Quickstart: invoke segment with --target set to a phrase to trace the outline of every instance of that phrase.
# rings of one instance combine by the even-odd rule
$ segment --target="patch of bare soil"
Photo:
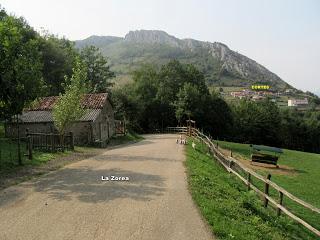
[[[223,153],[223,155],[227,156],[231,156],[231,151],[226,149],[224,149],[220,147],[219,146],[219,151]]]
[[[239,154],[233,154],[233,158],[237,160],[243,165],[248,168],[256,171],[257,170],[262,170],[270,172],[271,174],[290,175],[294,175],[298,174],[298,171],[297,170],[286,165],[278,165],[278,167],[277,167],[274,165],[261,163],[251,162],[251,160],[245,158]],[[230,150],[219,148],[220,152],[221,152],[226,156],[230,156],[231,154]]]
[[[14,171],[6,173],[0,175],[0,190],[19,183],[37,176],[39,176],[58,169],[68,164],[89,158],[97,155],[103,153],[106,149],[92,148],[93,149],[82,151],[75,151],[67,155],[57,157],[49,161],[38,166],[24,166]]]
[[[275,165],[260,163],[253,162],[253,163],[249,160],[244,158],[241,156],[237,154],[235,154],[234,158],[240,162],[240,163],[246,167],[255,171],[260,170],[262,170],[270,172],[271,174],[288,175],[294,175],[298,174],[298,171],[297,170],[286,165],[278,165],[278,167],[275,166]]]

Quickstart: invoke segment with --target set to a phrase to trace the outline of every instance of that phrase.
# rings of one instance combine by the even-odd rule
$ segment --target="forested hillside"
[[[226,45],[218,42],[212,43],[199,41],[191,39],[179,39],[162,31],[141,30],[139,31],[130,31],[124,38],[105,36],[92,36],[83,40],[76,41],[76,46],[81,49],[83,46],[94,45],[101,48],[102,53],[110,59],[112,69],[120,78],[128,78],[131,72],[139,67],[143,63],[159,65],[167,63],[172,59],[176,59],[184,63],[190,63],[195,65],[204,74],[206,81],[209,85],[234,86],[248,86],[255,82],[266,82],[278,89],[282,89],[289,86],[275,74],[253,60],[228,48]]]

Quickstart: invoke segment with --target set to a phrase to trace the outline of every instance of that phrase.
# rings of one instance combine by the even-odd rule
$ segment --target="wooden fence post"
[[[64,146],[65,140],[65,133],[63,133],[63,134],[59,136],[59,140],[60,146],[62,150],[63,153],[65,150]],[[101,125],[100,123],[100,127],[101,129]],[[100,133],[101,135],[101,130]]]
[[[234,162],[231,160],[229,163],[229,169],[230,167],[229,173],[231,173],[232,165],[233,167]]]
[[[283,194],[280,190],[279,192],[279,203],[282,207],[283,203]],[[281,212],[281,210],[279,207],[277,210],[277,216],[280,216]]]
[[[55,150],[55,137],[53,133],[51,134],[52,148],[52,152],[56,151]]]
[[[74,151],[74,137],[73,132],[70,132],[70,139],[71,137],[70,141],[70,145],[72,146],[70,146],[72,151],[73,149]]]
[[[251,182],[251,175],[249,172],[247,177],[248,185],[247,183],[248,188],[248,192],[251,188],[250,186]]]
[[[28,135],[27,138],[28,153],[28,159],[31,160],[32,160],[33,156],[32,155],[32,139],[30,135]]]
[[[27,139],[29,135],[29,130],[30,129],[26,128],[26,132],[25,135]],[[26,145],[26,150],[28,150],[28,145]]]
[[[45,134],[45,150],[48,151],[48,134]]]
[[[269,195],[269,183],[266,182],[265,185],[264,193],[267,195]],[[265,196],[264,198],[264,207],[267,207],[268,205],[268,200]],[[267,180],[270,180],[271,178],[271,174],[268,174],[267,176]]]

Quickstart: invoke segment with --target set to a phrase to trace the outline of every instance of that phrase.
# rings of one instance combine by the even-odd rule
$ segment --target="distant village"
[[[229,94],[229,98],[244,99],[248,99],[254,101],[260,101],[266,98],[270,98],[272,102],[277,102],[281,101],[282,102],[282,106],[302,108],[307,108],[309,105],[309,101],[307,97],[305,96],[299,96],[296,91],[295,89],[287,89],[283,91],[270,91],[268,86],[263,87],[262,85],[262,87],[258,89],[253,87],[250,88],[252,89],[244,89],[236,91],[225,92],[221,92],[219,93],[225,96]],[[284,100],[285,98],[285,102],[283,102]]]

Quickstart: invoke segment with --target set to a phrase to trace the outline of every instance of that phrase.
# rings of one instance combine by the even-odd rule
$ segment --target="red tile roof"
[[[102,109],[108,97],[108,93],[101,93],[97,94],[85,94],[81,102],[82,107],[88,109]],[[57,101],[59,98],[59,96],[48,96],[50,97],[45,97],[40,99],[35,105],[29,108],[28,111],[50,111],[52,110],[54,105]]]

